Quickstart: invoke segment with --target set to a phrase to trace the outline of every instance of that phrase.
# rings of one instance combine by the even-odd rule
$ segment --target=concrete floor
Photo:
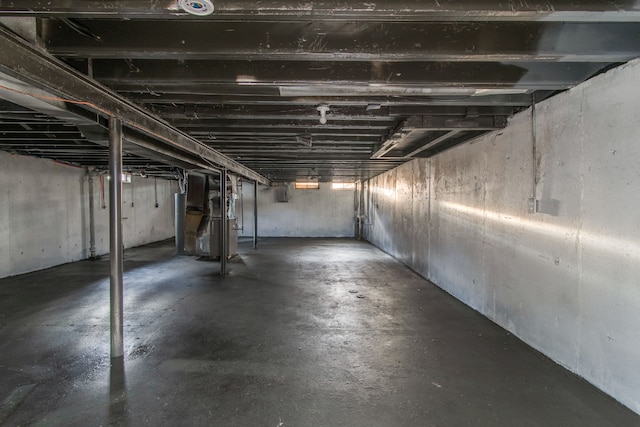
[[[0,281],[0,392],[2,425],[88,425],[323,426],[640,426],[640,417],[559,366],[367,243],[338,239],[271,239],[262,241],[258,252],[241,243],[239,256],[230,262],[230,277],[220,279],[218,263],[174,256],[171,241],[126,251],[125,258],[125,362],[109,366],[108,261],[84,261]]]

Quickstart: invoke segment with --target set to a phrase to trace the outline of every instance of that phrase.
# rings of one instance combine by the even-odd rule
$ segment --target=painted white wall
[[[123,236],[125,248],[138,246],[174,237],[175,233],[174,216],[175,218],[174,194],[179,191],[177,181],[166,180],[133,176],[132,183],[123,183]],[[106,232],[108,228],[108,209],[104,209],[100,218]],[[108,253],[108,234],[104,234],[104,251]],[[156,199],[154,185],[157,187],[158,208],[154,207]]]
[[[320,183],[320,190],[295,190],[293,183],[288,186],[288,202],[284,203],[276,200],[276,188],[262,186],[258,186],[258,237],[354,237],[354,190],[333,190],[330,183]],[[244,229],[239,231],[239,236],[253,236],[253,212],[254,188],[252,183],[243,182],[242,187],[242,201],[244,205]],[[241,216],[241,207],[238,208],[237,216]],[[238,225],[242,225],[241,217]]]
[[[89,190],[85,170],[47,160],[15,155],[0,151],[0,277],[10,276],[87,258],[89,254]],[[159,207],[155,209],[154,179],[134,177],[134,184],[123,184],[123,207],[124,227],[123,234],[125,247],[136,246],[172,237],[174,233],[173,214],[173,193],[177,191],[176,182],[157,180]],[[108,209],[102,209],[99,180],[94,179],[94,192],[97,254],[104,254],[109,252],[108,221]],[[106,198],[108,199],[108,184],[105,179]]]
[[[640,414],[640,196],[640,84],[640,61],[633,61],[540,104],[537,110],[537,194],[542,212],[529,214],[527,200],[532,197],[533,167],[530,110],[513,117],[507,128],[439,154],[429,160],[419,159],[371,180],[370,226],[366,227],[367,239],[400,259],[427,278],[572,371],[581,376]]]

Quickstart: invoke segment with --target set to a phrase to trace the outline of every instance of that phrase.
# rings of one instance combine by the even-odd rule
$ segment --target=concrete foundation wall
[[[174,216],[175,218],[174,195],[179,190],[177,181],[149,178],[134,176],[132,183],[123,183],[123,233],[125,248],[138,246],[174,237],[175,233]],[[99,235],[104,236],[104,251],[108,253],[108,208],[101,211],[104,216],[99,219],[104,226],[105,233]],[[156,199],[155,194],[157,190],[158,207],[155,207]]]
[[[537,105],[537,194],[541,211],[530,215],[527,202],[533,192],[532,130],[529,110],[514,117],[505,129],[427,159],[413,161],[368,182],[369,223],[364,234],[373,243],[398,258],[425,277],[640,414],[640,197],[640,84],[640,61],[635,61]]]
[[[0,151],[0,277],[10,276],[87,258],[89,254],[89,189],[85,170],[56,163],[52,161],[14,155]],[[123,215],[125,247],[136,246],[172,237],[174,233],[173,216],[173,194],[177,189],[177,183],[157,179],[158,208],[155,208],[154,179],[134,177],[134,184],[123,184]],[[109,252],[108,219],[108,209],[102,209],[100,185],[97,177],[94,181],[95,222],[97,255]],[[105,176],[105,197],[108,201],[108,184]]]
[[[277,202],[277,196],[278,188],[258,186],[258,236],[263,237],[354,237],[354,190],[333,190],[330,183],[321,183],[319,190],[296,190],[292,183],[287,188],[288,202]],[[244,182],[242,200],[244,207],[244,229],[239,231],[239,236],[253,236],[253,211],[254,189],[253,184]],[[238,207],[238,216],[241,216],[240,207]]]

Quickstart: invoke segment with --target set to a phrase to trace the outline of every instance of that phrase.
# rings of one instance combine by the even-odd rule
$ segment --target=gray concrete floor
[[[84,261],[0,281],[0,392],[2,425],[79,426],[111,425],[290,426],[640,426],[640,417],[407,269],[399,262],[366,243],[339,239],[271,239],[262,241],[258,252],[241,243],[240,256],[230,261],[230,277],[220,279],[218,263],[174,256],[171,241],[126,251],[125,258],[125,361],[109,364],[108,261]]]

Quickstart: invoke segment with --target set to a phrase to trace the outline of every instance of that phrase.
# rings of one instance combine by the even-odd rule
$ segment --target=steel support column
[[[254,181],[254,214],[253,218],[254,220],[253,241],[253,245],[254,249],[257,249],[258,243],[258,185],[259,185],[258,181]]]
[[[220,276],[227,276],[228,239],[228,230],[227,207],[227,194],[226,189],[227,173],[226,169],[222,169],[220,173],[220,190],[221,210],[220,231],[219,235],[220,243]]]
[[[356,226],[355,237],[357,240],[361,240],[362,230],[362,187],[363,185],[361,180],[356,183],[355,193],[356,215]]]
[[[185,253],[184,248],[184,238],[186,215],[186,193],[175,193],[175,237],[176,255],[182,255]]]
[[[123,248],[122,225],[122,121],[112,116],[109,120],[109,190],[110,238],[110,324],[111,358],[123,357]]]

